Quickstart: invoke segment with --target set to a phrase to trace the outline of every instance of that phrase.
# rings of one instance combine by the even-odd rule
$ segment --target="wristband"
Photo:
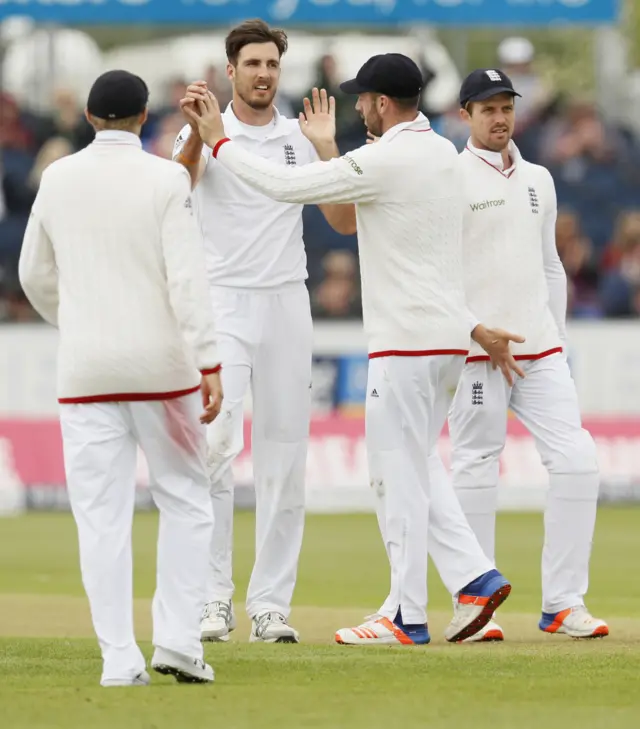
[[[228,138],[223,138],[218,141],[214,147],[212,151],[212,155],[215,159],[216,158],[218,153],[221,146],[227,142],[232,141]]]
[[[200,157],[194,160],[185,156],[183,153],[179,153],[176,159],[186,166],[193,166],[199,163]]]

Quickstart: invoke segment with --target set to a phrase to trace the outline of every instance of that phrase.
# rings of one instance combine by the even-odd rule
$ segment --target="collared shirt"
[[[306,256],[303,240],[302,205],[276,202],[247,185],[212,157],[212,150],[204,145],[202,154],[207,163],[204,173],[193,194],[196,211],[204,238],[207,271],[209,284],[245,288],[269,288],[307,279]],[[302,134],[297,120],[285,118],[274,108],[274,120],[265,126],[253,126],[239,122],[230,103],[223,115],[225,133],[244,149],[282,166],[291,168],[308,164],[319,159],[312,145]],[[190,133],[188,124],[180,131],[174,149],[174,159],[179,153]]]
[[[567,297],[566,276],[556,248],[555,233],[557,206],[554,183],[548,170],[523,159],[516,145],[511,141],[508,148],[511,166],[505,169],[502,153],[477,148],[469,141],[466,148],[460,155],[461,191],[464,203],[463,245],[467,302],[472,314],[487,326],[503,328],[526,338],[524,343],[510,345],[514,355],[524,360],[559,351],[564,341]],[[472,343],[471,360],[488,359],[477,344]]]
[[[105,144],[116,144],[136,146],[140,148],[142,147],[140,137],[133,133],[119,130],[103,130],[97,132],[92,143],[100,145]]]
[[[511,163],[509,167],[505,168],[503,156],[501,152],[496,152],[489,150],[480,149],[474,146],[470,139],[465,147],[469,152],[482,159],[497,170],[507,178],[515,171],[516,159],[521,156],[514,142],[511,139],[508,146],[509,158]]]
[[[431,130],[428,119],[420,114],[413,120],[399,124],[386,131],[377,143],[364,146],[340,158],[299,168],[276,165],[249,153],[232,141],[218,146],[217,159],[222,165],[249,185],[277,200],[292,203],[355,203],[361,266],[364,323],[371,357],[390,355],[466,354],[469,347],[469,324],[464,296],[461,245],[462,214],[458,186],[458,156],[454,145]]]

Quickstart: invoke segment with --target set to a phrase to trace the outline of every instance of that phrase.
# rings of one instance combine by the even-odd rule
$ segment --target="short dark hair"
[[[281,29],[271,28],[267,23],[260,19],[252,19],[245,21],[231,30],[225,39],[226,54],[229,62],[234,65],[236,64],[241,50],[247,45],[253,43],[274,43],[278,50],[280,58],[286,53],[288,46],[288,39],[285,31]]]
[[[417,110],[420,104],[421,95],[414,96],[416,97],[400,98],[390,97],[393,102],[400,108],[404,110],[408,111],[416,109]]]
[[[419,107],[421,98],[421,94],[413,97],[394,97],[379,93],[375,93],[376,98],[377,97],[384,95],[403,111],[408,111],[417,110]]]

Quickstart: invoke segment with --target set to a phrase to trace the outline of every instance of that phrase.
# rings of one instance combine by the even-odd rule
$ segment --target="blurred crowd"
[[[548,166],[555,180],[558,197],[557,247],[569,280],[569,316],[576,318],[640,317],[640,142],[630,131],[610,122],[592,99],[568,97],[555,91],[537,72],[534,46],[525,38],[508,38],[497,48],[496,65],[506,71],[523,97],[517,101],[517,126],[515,140],[525,158]],[[52,113],[44,116],[19,108],[8,94],[0,94],[0,322],[38,321],[21,290],[17,275],[17,263],[22,237],[43,170],[53,161],[83,148],[93,140],[93,131],[83,117],[82,102],[66,89],[56,91]],[[309,206],[304,211],[305,239],[309,264],[309,281],[314,317],[332,319],[357,319],[362,317],[356,236],[343,237],[331,230],[316,207]],[[188,79],[176,78],[168,82],[163,105],[153,110],[143,132],[143,147],[151,153],[170,158],[175,138],[184,121],[176,109]],[[316,86],[326,88],[337,100],[338,145],[343,153],[365,142],[365,130],[350,98],[344,98],[338,87],[342,79],[334,57],[327,55],[318,60]],[[447,112],[436,114],[424,107],[436,131],[451,139],[461,151],[468,137],[455,102]],[[222,70],[210,66],[203,75],[224,106],[230,99],[231,88]],[[278,96],[275,103],[283,114],[294,117],[301,109],[301,100]],[[423,69],[428,81],[431,71]]]

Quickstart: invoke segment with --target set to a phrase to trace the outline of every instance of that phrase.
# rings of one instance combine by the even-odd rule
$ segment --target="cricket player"
[[[234,496],[231,463],[243,451],[244,403],[250,387],[253,400],[252,450],[256,501],[256,556],[245,605],[252,622],[250,641],[298,643],[300,634],[288,623],[304,529],[305,473],[309,429],[312,350],[312,324],[308,291],[301,204],[275,201],[247,185],[212,156],[212,150],[202,139],[192,119],[176,140],[174,156],[191,174],[196,207],[205,241],[207,270],[212,304],[216,314],[225,398],[222,414],[208,429],[211,492],[215,521],[206,604],[201,623],[202,639],[224,641],[235,627],[233,603],[232,558]],[[283,118],[273,104],[281,72],[281,59],[287,48],[287,35],[259,20],[249,20],[234,28],[226,38],[227,72],[233,88],[233,99],[223,115],[225,133],[244,149],[291,170],[318,160],[318,153],[329,158],[339,155],[334,140],[317,150],[303,134],[297,120]],[[338,231],[354,214],[347,206],[322,205],[326,218]],[[190,85],[182,107],[195,103],[191,95],[205,88],[202,82]]]
[[[457,184],[457,154],[452,144],[432,131],[427,118],[417,112],[423,77],[415,63],[399,53],[371,57],[353,80],[341,85],[344,92],[359,96],[357,106],[372,134],[381,135],[379,143],[367,145],[343,157],[298,168],[280,166],[248,152],[226,136],[225,124],[213,95],[201,90],[196,105],[186,109],[218,164],[264,194],[289,203],[355,203],[362,272],[364,324],[368,336],[370,362],[366,420],[366,436],[371,482],[380,498],[379,520],[391,566],[391,592],[378,614],[360,626],[337,631],[336,642],[346,645],[423,644],[430,642],[426,618],[427,535],[447,549],[447,588],[457,595],[458,609],[445,635],[450,641],[461,641],[481,630],[512,588],[482,551],[463,515],[447,477],[431,480],[428,463],[446,417],[449,400],[448,386],[456,383],[468,352],[470,332],[485,343],[495,362],[502,360],[512,334],[490,331],[470,320],[465,303],[461,254],[461,212]],[[335,119],[321,98],[321,110],[313,109],[301,123],[307,135],[319,144],[335,136]]]
[[[585,607],[591,547],[594,533],[599,483],[595,445],[589,433],[582,428],[576,389],[565,355],[567,290],[565,273],[556,251],[555,236],[557,205],[553,180],[546,168],[524,161],[512,140],[515,118],[515,96],[519,96],[508,77],[501,70],[479,69],[468,76],[460,91],[461,117],[470,125],[471,137],[459,160],[464,201],[463,251],[467,300],[471,313],[489,327],[495,322],[520,333],[526,341],[512,345],[512,350],[526,376],[511,386],[492,367],[476,343],[472,345],[449,415],[454,486],[465,513],[487,556],[493,561],[500,456],[505,444],[509,408],[530,431],[549,476],[550,487],[545,512],[545,538],[542,559],[542,617],[538,627],[547,633],[563,633],[575,638],[602,637],[609,633],[606,623],[591,616]],[[492,621],[471,640],[503,639],[503,630]]]
[[[44,173],[25,235],[19,266],[21,284],[32,304],[45,320],[59,329],[58,390],[68,494],[77,525],[82,576],[103,658],[102,686],[146,686],[150,680],[133,631],[131,528],[134,508],[137,445],[144,451],[150,471],[152,494],[160,513],[156,594],[153,601],[153,669],[183,682],[213,682],[213,669],[204,663],[199,628],[207,569],[207,552],[213,529],[205,456],[205,424],[213,421],[221,407],[220,365],[203,266],[202,243],[191,206],[189,177],[180,166],[142,151],[139,135],[147,116],[148,90],[142,79],[124,71],[111,71],[97,78],[89,93],[85,116],[96,131],[95,141],[85,149],[52,164]]]

